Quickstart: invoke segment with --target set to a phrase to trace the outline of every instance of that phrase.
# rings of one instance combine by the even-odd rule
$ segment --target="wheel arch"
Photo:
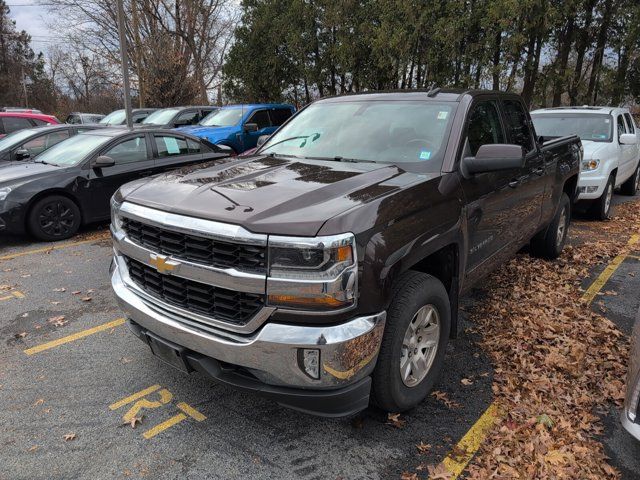
[[[80,219],[81,225],[84,224],[84,215],[81,204],[77,198],[64,189],[56,189],[54,188],[39,192],[30,199],[25,210],[24,221],[24,225],[25,231],[28,231],[28,222],[33,208],[37,202],[46,197],[56,195],[65,197],[74,202],[80,212]]]

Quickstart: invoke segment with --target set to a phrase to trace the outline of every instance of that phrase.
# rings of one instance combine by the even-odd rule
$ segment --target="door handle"
[[[508,183],[509,187],[514,188],[515,188],[520,185],[520,180],[516,179],[517,180],[513,180]]]
[[[534,173],[541,176],[542,175],[545,173],[545,169],[541,167],[534,169]]]

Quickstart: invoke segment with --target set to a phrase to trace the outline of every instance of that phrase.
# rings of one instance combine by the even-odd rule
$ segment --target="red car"
[[[35,113],[19,112],[0,112],[0,138],[16,131],[37,126],[52,125],[61,123],[56,117],[49,115]]]

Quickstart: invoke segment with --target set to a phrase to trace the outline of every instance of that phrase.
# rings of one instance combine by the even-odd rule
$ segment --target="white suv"
[[[578,199],[592,202],[591,211],[599,219],[609,218],[611,210],[611,200],[614,189],[620,187],[623,194],[635,195],[640,186],[640,171],[639,167],[640,157],[640,133],[628,109],[622,108],[583,106],[585,107],[562,107],[542,109],[530,112],[536,131],[545,141],[551,138],[575,134],[580,137],[584,148],[584,155],[578,182]]]

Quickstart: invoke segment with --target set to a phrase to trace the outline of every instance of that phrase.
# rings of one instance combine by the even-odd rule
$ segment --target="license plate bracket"
[[[185,359],[185,349],[179,345],[169,342],[146,331],[147,342],[153,354],[160,359],[171,366],[181,371],[188,373],[192,370]]]

